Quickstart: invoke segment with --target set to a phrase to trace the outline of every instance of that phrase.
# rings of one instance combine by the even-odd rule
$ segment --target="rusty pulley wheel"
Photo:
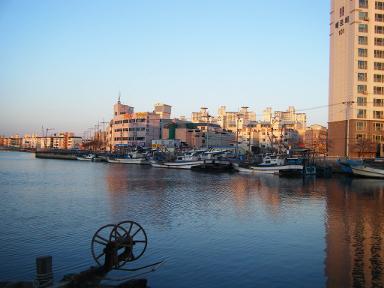
[[[140,258],[145,252],[147,245],[147,236],[141,225],[133,221],[124,221],[117,224],[108,224],[103,226],[97,230],[92,239],[91,248],[92,255],[94,259],[99,266],[102,266],[105,259],[107,246],[112,247],[112,252],[115,258],[113,265],[114,269],[118,269],[125,265],[128,262],[134,261]]]
[[[120,268],[128,262],[134,261],[140,258],[144,253],[146,249],[147,245],[147,236],[144,229],[137,222],[131,221],[124,221],[115,225],[114,229],[111,232],[111,241],[116,241],[120,255],[119,263],[117,268]]]
[[[105,249],[110,242],[111,234],[114,229],[116,225],[114,224],[107,224],[98,229],[95,233],[92,239],[91,248],[92,255],[94,259],[99,266],[102,266],[105,254]]]

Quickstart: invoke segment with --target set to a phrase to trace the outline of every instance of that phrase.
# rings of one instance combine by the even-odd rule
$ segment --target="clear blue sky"
[[[219,105],[226,105],[229,110],[235,110],[244,105],[248,106],[259,115],[265,107],[270,106],[275,110],[284,110],[291,104],[298,109],[326,105],[328,101],[329,9],[330,1],[286,0],[271,1],[251,0],[147,0],[98,1],[58,0],[0,0],[0,134],[40,132],[41,126],[80,133],[99,121],[111,119],[112,107],[120,90],[123,102],[135,107],[136,111],[152,111],[154,103],[161,102],[173,105],[173,116],[185,115],[189,118],[191,112],[204,105],[215,115]],[[327,108],[307,111],[310,123],[327,124]]]

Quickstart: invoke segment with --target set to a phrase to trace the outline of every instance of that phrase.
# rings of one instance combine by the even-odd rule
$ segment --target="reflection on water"
[[[348,181],[333,181],[327,184],[328,188],[327,198],[326,261],[327,287],[384,287],[384,191],[384,186],[381,180],[363,179],[345,179]]]
[[[336,177],[332,179],[300,178],[281,178],[269,175],[211,174],[137,166],[35,159],[28,154],[12,153],[0,153],[0,195],[2,202],[0,229],[0,243],[5,243],[0,249],[0,259],[8,259],[8,265],[0,264],[0,279],[30,279],[34,277],[34,257],[45,254],[53,255],[56,280],[66,273],[75,271],[92,264],[89,253],[89,244],[92,234],[101,225],[128,219],[136,221],[144,226],[149,238],[149,244],[142,263],[148,263],[166,257],[168,262],[161,269],[148,276],[151,286],[158,287],[383,287],[384,235],[384,186],[381,180],[355,179]]]

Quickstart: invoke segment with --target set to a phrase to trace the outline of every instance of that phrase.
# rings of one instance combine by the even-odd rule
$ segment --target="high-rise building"
[[[330,74],[329,97],[329,131],[328,154],[332,156],[365,157],[384,156],[384,1],[364,0],[331,0],[330,41]]]

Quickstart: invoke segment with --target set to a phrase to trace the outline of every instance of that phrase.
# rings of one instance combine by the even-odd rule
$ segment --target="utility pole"
[[[207,116],[207,137],[206,137],[207,139],[206,144],[208,150],[209,148],[209,129],[210,117],[211,117],[208,113]]]
[[[239,155],[239,150],[238,143],[239,137],[238,133],[239,135],[239,130],[238,123],[240,119],[240,115],[239,112],[236,116],[236,157],[240,156]]]
[[[345,108],[346,114],[345,112],[346,122],[345,136],[346,134],[345,141],[345,147],[346,145],[345,152],[345,157],[348,158],[349,156],[349,111],[351,110],[349,110],[352,105],[352,104],[356,103],[353,101],[345,101],[341,103],[346,105],[346,110]]]

